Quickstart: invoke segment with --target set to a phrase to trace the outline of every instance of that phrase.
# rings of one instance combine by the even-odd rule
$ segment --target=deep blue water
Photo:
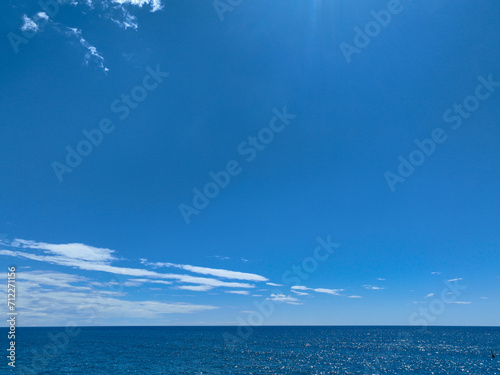
[[[232,346],[224,337],[224,333],[236,334],[236,328],[216,327],[89,327],[80,329],[65,337],[65,328],[18,328],[16,340],[17,372],[9,371],[3,354],[1,369],[2,373],[51,374],[270,374],[500,374],[500,355],[495,359],[491,358],[490,349],[500,354],[500,328],[472,327],[432,327],[425,330],[415,327],[255,327],[246,339]],[[6,330],[2,328],[2,342],[7,343]],[[51,336],[57,342],[58,347],[52,344]]]

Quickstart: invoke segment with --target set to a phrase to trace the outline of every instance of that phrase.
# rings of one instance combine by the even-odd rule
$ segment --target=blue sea
[[[433,327],[424,329],[417,327],[309,327],[255,327],[243,336],[237,336],[237,327],[89,327],[73,328],[67,332],[65,328],[18,328],[16,338],[16,370],[10,371],[3,355],[2,373],[39,374],[270,374],[500,374],[500,356],[492,359],[491,350],[500,354],[500,327]],[[231,334],[241,338],[233,346],[227,341]]]

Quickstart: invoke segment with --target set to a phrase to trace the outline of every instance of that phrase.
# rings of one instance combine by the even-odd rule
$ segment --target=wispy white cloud
[[[184,285],[182,286],[178,286],[177,288],[182,290],[199,291],[208,291],[214,288],[212,287],[214,286],[206,285],[196,285],[192,286],[188,285]]]
[[[230,291],[225,291],[225,293],[234,294],[245,295],[249,295],[249,291],[233,290],[228,290]]]
[[[278,284],[270,282],[265,283],[270,286],[280,287],[284,286],[282,284]]]
[[[44,12],[39,12],[30,17],[28,17],[25,13],[22,17],[22,24],[20,28],[23,32],[29,32],[36,33],[40,32],[47,23],[49,19],[48,15]]]
[[[49,17],[45,12],[38,12],[36,16],[39,19],[45,19],[43,20],[48,21]]]
[[[439,275],[443,272],[431,272],[432,275]]]
[[[160,318],[165,314],[185,314],[215,309],[218,307],[206,305],[199,305],[188,303],[169,303],[153,301],[132,301],[120,299],[114,297],[100,298],[97,305],[92,300],[92,295],[83,293],[51,292],[40,291],[28,301],[23,302],[19,301],[22,305],[23,317],[25,317],[27,312],[36,313],[44,318],[37,322],[37,325],[47,326],[54,325],[59,325],[63,322],[71,320],[76,322],[80,325],[92,325],[99,324],[101,319],[105,319],[109,324],[114,320],[118,322],[123,318],[123,312],[127,311],[127,319],[141,318],[146,319],[151,319]],[[63,309],[57,311],[58,307]],[[95,314],[96,317],[92,319]]]
[[[348,298],[355,299],[363,298],[362,296],[356,295],[350,295],[352,296],[348,296]]]
[[[382,281],[386,281],[386,279],[384,278],[377,278],[377,280]]]
[[[297,290],[292,289],[291,292],[292,292],[298,295],[304,295],[302,296],[309,295],[309,293],[297,291]]]
[[[221,260],[229,260],[230,258],[226,256],[215,255],[211,257],[213,257]]]
[[[123,283],[124,286],[129,287],[135,287],[143,285],[143,283],[139,281],[137,281],[133,279],[129,279]]]
[[[161,280],[144,279],[138,278],[140,279],[129,279],[124,282],[123,285],[128,287],[129,286],[138,286],[142,285],[146,283],[152,283],[159,284],[170,285],[173,283],[172,282]]]
[[[450,303],[461,304],[470,304],[473,302],[465,301],[454,301]]]
[[[340,296],[342,294],[338,293],[341,292],[345,290],[346,289],[338,289],[318,288],[310,288],[303,286],[297,285],[291,287],[292,291],[294,290],[313,291],[319,293],[323,293],[327,294]]]
[[[424,298],[429,298],[434,296],[436,294],[432,293],[427,294]]]
[[[18,272],[16,276],[18,281],[24,282],[24,285],[35,286],[39,286],[41,287],[46,286],[69,289],[76,290],[90,290],[90,286],[83,286],[71,285],[77,283],[88,283],[89,279],[81,276],[64,273],[53,271],[45,271],[40,270],[36,271]]]
[[[30,241],[19,239],[15,239],[11,244],[13,247],[35,249],[43,250],[43,252],[63,256],[69,258],[90,261],[104,262],[109,263],[107,262],[117,259],[111,254],[115,251],[105,248],[99,248],[79,243],[59,244],[51,244],[40,242]]]
[[[261,281],[267,281],[268,279],[262,276],[256,274],[233,271],[222,269],[215,269],[211,268],[188,265],[182,264],[168,263],[158,262],[144,262],[140,261],[144,264],[155,268],[164,267],[172,267],[177,268],[196,273],[229,279],[242,280],[258,282]]]
[[[39,30],[39,28],[37,24],[29,17],[25,14],[22,18],[23,22],[21,29],[23,31],[27,31],[38,32]]]
[[[131,280],[144,283],[154,283],[158,284],[171,285],[172,283],[172,282],[161,280],[142,279],[129,279]]]
[[[84,38],[80,38],[80,43],[83,47],[87,49],[87,53],[85,55],[85,62],[88,66],[89,61],[90,61],[94,60],[99,67],[105,72],[108,72],[109,70],[108,68],[104,66],[104,59],[102,55],[100,55],[96,48],[88,43]]]
[[[129,4],[134,5],[141,7],[145,5],[149,5],[151,8],[151,12],[155,12],[162,9],[163,7],[160,0],[113,0],[113,2],[121,5],[125,4]]]
[[[324,293],[334,295],[341,295],[337,292],[344,291],[344,289],[334,289],[320,288],[316,288],[314,289],[310,289],[318,293]]]
[[[296,286],[292,286],[291,289],[298,290],[308,290],[310,289],[304,286],[298,285],[294,285]]]
[[[136,17],[123,7],[118,7],[114,8],[110,8],[108,12],[107,16],[111,21],[115,23],[120,27],[126,30],[129,28],[136,30],[138,29],[138,22]]]
[[[370,290],[382,290],[385,288],[383,287],[368,285],[363,285],[364,288]]]
[[[271,294],[271,296],[265,299],[277,302],[280,302],[288,304],[301,304],[297,298],[283,294]]]
[[[99,68],[105,72],[110,70],[104,66],[104,59],[102,55],[98,52],[96,47],[90,44],[86,39],[82,37],[82,31],[75,28],[67,27],[67,35],[76,37],[82,47],[84,47],[87,51],[84,58],[85,63],[87,66],[90,62],[94,62]]]
[[[454,282],[459,281],[464,279],[462,278],[456,278],[448,280],[448,282]]]

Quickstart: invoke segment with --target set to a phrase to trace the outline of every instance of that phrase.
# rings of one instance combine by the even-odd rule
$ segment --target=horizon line
[[[252,328],[267,327],[393,327],[416,328],[490,328],[500,328],[500,325],[495,326],[471,325],[432,325],[424,326],[402,325],[367,325],[363,324],[355,325],[303,325],[288,325],[285,324],[281,325],[268,325],[252,326]],[[98,325],[94,326],[78,325],[72,325],[69,327],[88,328],[126,328],[135,327],[139,328],[156,327],[177,327],[181,328],[196,327],[201,328],[212,327],[216,328],[220,327],[238,327],[241,325]],[[16,328],[65,328],[68,326],[16,326]],[[0,329],[8,329],[8,326],[2,326]]]

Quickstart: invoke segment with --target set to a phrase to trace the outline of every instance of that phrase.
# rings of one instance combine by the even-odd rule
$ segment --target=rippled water
[[[495,360],[491,358],[490,349],[500,354],[500,328],[466,327],[435,327],[422,330],[416,327],[256,327],[247,339],[229,347],[224,339],[224,333],[236,334],[236,328],[214,327],[85,327],[75,336],[65,341],[64,328],[18,328],[17,345],[17,373],[37,374],[500,374],[500,355]],[[52,345],[51,336],[57,342],[59,346]],[[3,363],[1,369],[8,368]]]

